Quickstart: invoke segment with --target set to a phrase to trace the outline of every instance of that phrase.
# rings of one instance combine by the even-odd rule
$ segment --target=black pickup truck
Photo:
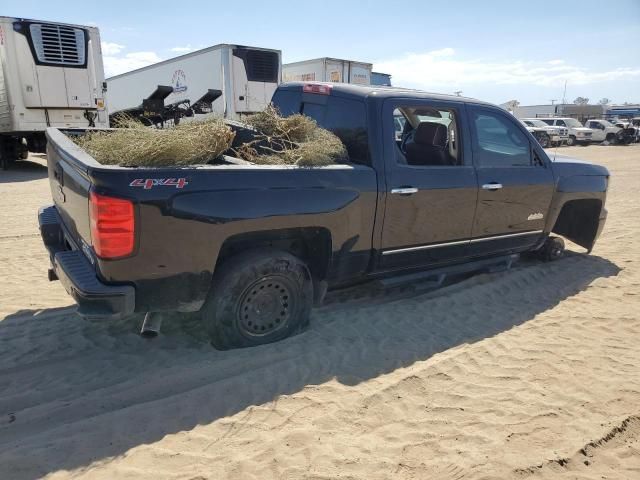
[[[39,211],[40,232],[51,259],[50,280],[59,279],[78,304],[78,313],[88,317],[114,318],[149,312],[159,315],[177,311],[200,312],[215,347],[230,348],[263,344],[284,338],[306,326],[312,305],[322,300],[326,290],[370,279],[410,279],[426,275],[442,278],[446,273],[481,269],[510,262],[519,253],[533,252],[548,260],[561,256],[564,244],[552,231],[591,251],[606,219],[605,200],[610,173],[603,167],[565,158],[552,161],[523,125],[507,112],[493,105],[470,99],[409,90],[337,84],[288,83],[278,87],[272,101],[282,114],[304,113],[340,137],[350,154],[347,162],[321,167],[243,165],[226,156],[214,164],[175,168],[131,168],[101,165],[57,129],[48,129],[48,170],[54,204]]]

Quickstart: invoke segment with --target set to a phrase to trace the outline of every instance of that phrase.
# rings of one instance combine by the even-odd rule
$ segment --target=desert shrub
[[[84,136],[75,138],[76,143],[90,154],[99,162],[106,165],[141,166],[176,166],[206,163],[218,157],[230,148],[234,135],[231,129],[220,119],[214,118],[201,121],[187,122],[171,128],[161,129],[150,128],[129,117],[121,117],[117,124],[118,128],[114,130],[89,132]]]

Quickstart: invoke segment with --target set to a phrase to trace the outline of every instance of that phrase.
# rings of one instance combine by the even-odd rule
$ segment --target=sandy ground
[[[172,322],[158,339],[149,342],[137,336],[134,322],[92,323],[79,319],[60,283],[46,280],[47,258],[37,232],[36,209],[51,200],[42,158],[0,173],[0,379],[0,478],[6,480],[39,478],[230,479],[548,479],[639,479],[640,467],[640,146],[561,148],[561,153],[603,163],[612,171],[608,224],[594,252],[587,257],[579,247],[557,263],[522,262],[509,272],[475,276],[437,291],[378,292],[372,286],[332,295],[326,306],[313,312],[311,328],[300,336],[266,347],[222,353],[211,349],[194,321]]]

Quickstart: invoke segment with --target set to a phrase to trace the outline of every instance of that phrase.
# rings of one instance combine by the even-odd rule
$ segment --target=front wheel
[[[302,330],[308,325],[310,312],[313,300],[313,286],[310,273],[304,262],[289,253],[272,249],[260,249],[233,257],[224,263],[216,274],[208,297],[202,310],[202,317],[214,346],[222,350],[236,348],[256,346],[281,340]]]
[[[572,135],[567,139],[567,146],[574,146],[576,143],[576,137]]]
[[[550,139],[548,135],[547,134],[543,134],[538,138],[539,144],[540,144],[542,148],[548,148],[550,145]]]
[[[539,258],[544,261],[554,261],[560,258],[564,255],[565,248],[565,244],[562,238],[556,237],[549,237],[545,242],[543,246],[536,252]]]

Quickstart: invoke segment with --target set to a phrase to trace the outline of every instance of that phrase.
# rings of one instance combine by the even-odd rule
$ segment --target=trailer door
[[[324,81],[331,82],[343,82],[348,83],[347,72],[345,72],[345,66],[343,61],[327,59],[325,65],[325,76]]]
[[[232,50],[232,65],[234,105],[236,113],[249,113],[261,111],[267,106],[278,85],[280,74],[280,52],[238,47]]]

